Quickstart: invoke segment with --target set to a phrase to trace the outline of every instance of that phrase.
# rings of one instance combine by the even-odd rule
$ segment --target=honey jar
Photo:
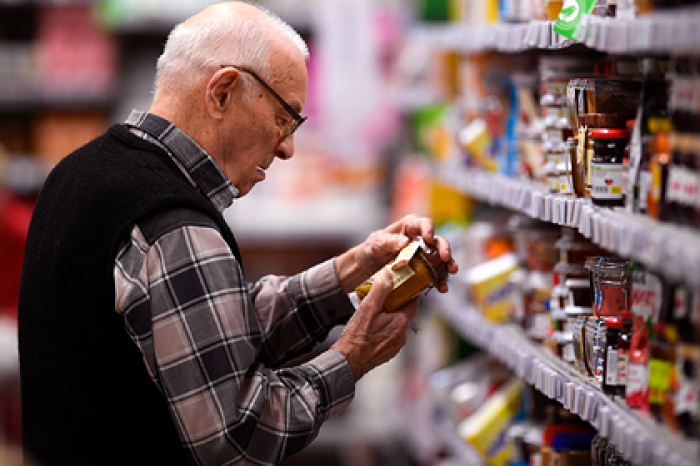
[[[395,259],[383,268],[390,272],[393,284],[392,290],[386,298],[383,307],[385,312],[394,312],[416,297],[422,292],[447,281],[448,276],[447,265],[440,257],[437,248],[426,245],[420,237],[415,241],[411,242],[399,253]],[[376,274],[356,288],[355,292],[360,300],[364,299],[369,293]]]

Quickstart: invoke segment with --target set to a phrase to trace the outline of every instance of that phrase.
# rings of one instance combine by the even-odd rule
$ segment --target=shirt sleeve
[[[125,317],[126,330],[142,352],[149,373],[166,398],[183,443],[199,464],[274,464],[305,447],[316,437],[322,423],[348,406],[354,395],[354,376],[343,355],[330,350],[301,365],[279,369],[272,366],[310,347],[324,335],[335,320],[333,309],[337,304],[339,316],[347,311],[332,261],[293,277],[268,277],[252,287],[246,284],[238,263],[220,234],[214,228],[199,226],[181,226],[171,230],[149,244],[137,225],[128,242],[118,255],[115,265],[116,311]]]

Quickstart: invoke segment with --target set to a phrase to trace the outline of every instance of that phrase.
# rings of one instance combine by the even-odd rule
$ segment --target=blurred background
[[[697,465],[700,401],[700,146],[700,11],[693,1],[414,0],[268,0],[259,2],[289,22],[308,41],[310,85],[304,112],[310,119],[295,135],[296,155],[290,163],[275,163],[266,180],[225,213],[240,245],[250,282],[270,273],[293,275],[364,240],[368,234],[409,213],[432,216],[440,233],[450,239],[461,270],[446,297],[431,293],[421,302],[417,332],[397,358],[361,379],[351,408],[325,425],[313,445],[283,465],[505,465]],[[22,459],[16,329],[17,303],[24,242],[35,199],[49,170],[68,153],[125,119],[132,110],[150,107],[156,62],[171,27],[214,1],[200,0],[0,0],[0,466],[20,464]],[[622,382],[604,382],[606,340],[637,333],[637,368],[648,375],[640,384],[643,402]],[[650,360],[663,352],[666,372],[649,374]],[[572,27],[565,22],[585,4],[590,7]],[[328,348],[341,332],[338,328],[318,350]],[[630,319],[639,317],[643,325],[632,332]]]

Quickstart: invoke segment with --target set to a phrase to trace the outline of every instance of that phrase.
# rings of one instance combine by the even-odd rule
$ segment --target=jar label
[[[617,386],[618,382],[617,380],[618,368],[618,353],[617,349],[612,346],[608,346],[606,357],[604,362],[605,366],[605,384],[609,386]]]
[[[618,386],[627,386],[627,374],[629,362],[629,350],[618,349],[617,374],[617,382]]]
[[[385,266],[369,278],[366,282],[372,283],[381,270],[385,269],[389,271],[392,278],[392,289],[395,290],[412,277],[416,273],[409,265],[410,261],[417,252],[420,245],[420,241],[413,241],[403,248],[394,260]]]
[[[624,172],[624,167],[622,164],[600,163],[591,163],[591,184],[592,188],[591,195],[593,199],[617,200],[621,200],[623,196],[622,188]]]
[[[558,191],[562,194],[573,194],[573,183],[572,181],[570,172],[564,174],[561,178],[560,190]]]
[[[563,344],[562,353],[562,359],[565,361],[570,363],[574,363],[575,361],[574,343],[573,342],[569,342],[564,345]]]
[[[645,211],[647,208],[648,195],[653,183],[653,178],[651,172],[647,170],[641,170],[639,173],[639,194],[638,205],[639,209]]]
[[[549,313],[534,313],[532,316],[528,333],[532,338],[540,339],[544,339],[548,337],[551,333],[551,321]]]

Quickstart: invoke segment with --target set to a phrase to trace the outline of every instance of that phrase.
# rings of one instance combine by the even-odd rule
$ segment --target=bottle
[[[603,369],[603,374],[601,387],[604,393],[610,396],[618,395],[618,383],[617,379],[618,369],[618,339],[623,326],[622,318],[617,317],[605,318],[605,323],[606,335],[604,351],[605,357]]]
[[[649,367],[650,352],[649,329],[645,323],[644,317],[640,315],[636,315],[633,320],[633,329],[632,338],[630,344],[630,354],[625,397],[625,401],[628,407],[643,411],[648,411]]]
[[[437,286],[448,279],[447,265],[440,257],[437,248],[426,245],[421,238],[408,244],[398,255],[395,259],[384,267],[391,273],[393,284],[393,289],[386,298],[384,304],[384,312],[390,312],[395,311],[413,299],[425,290]],[[368,295],[372,285],[373,276],[354,290],[361,301]]]
[[[630,158],[630,182],[633,183],[631,196],[631,204],[634,212],[646,213],[648,192],[651,184],[651,173],[650,169],[651,153],[649,146],[652,136],[649,130],[649,118],[667,118],[668,85],[662,70],[662,61],[652,58],[644,58],[641,63],[644,77],[640,99],[640,108],[638,124],[639,130],[639,146],[633,136]],[[636,152],[637,146],[641,153]]]
[[[655,421],[660,424],[668,424],[670,419],[669,411],[673,413],[672,385],[675,357],[675,345],[677,341],[677,333],[675,328],[670,322],[660,322],[654,326],[654,336],[651,341],[649,369],[649,395],[648,399],[650,412]]]
[[[621,317],[623,324],[618,340],[618,360],[617,385],[618,383],[617,395],[624,399],[626,395],[627,375],[629,365],[632,333],[632,313],[628,310],[623,310],[621,313]]]
[[[627,130],[619,129],[592,129],[590,135],[593,140],[594,152],[591,162],[591,197],[595,205],[613,207],[625,205],[625,194],[622,189],[624,173],[623,156],[629,137]]]
[[[680,286],[676,288],[676,295],[673,318],[679,333],[680,340],[676,347],[675,372],[677,381],[675,393],[674,412],[679,429],[685,437],[697,438],[699,434],[698,429],[699,418],[698,413],[698,406],[700,395],[700,342],[697,330],[700,320],[700,293],[690,294],[684,287]]]
[[[668,175],[672,157],[669,134],[672,128],[669,120],[664,118],[649,118],[649,131],[651,135],[648,141],[648,149],[650,161],[651,186],[647,193],[647,199],[646,206],[648,215],[653,218],[667,220],[671,214],[671,209],[668,203],[674,198],[669,193],[669,184]]]

